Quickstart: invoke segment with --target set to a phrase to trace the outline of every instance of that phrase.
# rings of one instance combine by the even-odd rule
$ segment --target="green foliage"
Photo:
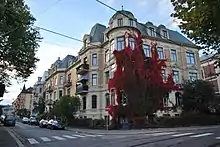
[[[38,109],[39,114],[43,114],[45,110],[45,99],[43,98],[39,98],[38,105],[37,109]]]
[[[26,109],[20,109],[19,111],[18,109],[17,115],[21,117],[21,118],[26,117],[30,117],[30,111]]]
[[[210,103],[215,99],[215,93],[213,87],[209,82],[201,80],[195,80],[197,81],[189,82],[188,82],[185,84],[184,85],[182,99],[183,97],[182,102],[184,111],[202,112],[208,112],[209,110]]]
[[[71,97],[67,96],[64,96],[60,98],[54,105],[52,111],[57,117],[65,118],[69,120],[69,119],[73,118],[73,114],[79,110],[80,106],[80,101],[79,97],[75,96]]]
[[[189,38],[194,40],[196,43],[201,45],[206,48],[220,49],[220,18],[219,20],[220,12],[220,1],[218,0],[171,0],[172,3],[174,7],[174,11],[175,11],[171,16],[177,19],[181,20],[180,28],[184,34],[186,34]]]
[[[25,4],[24,0],[4,0],[0,2],[0,59],[0,63],[4,63],[1,66],[2,70],[0,73],[0,82],[5,82],[6,84],[10,84],[10,78],[21,79],[27,79],[34,71],[36,67],[36,62],[40,60],[36,58],[36,50],[39,46],[38,42],[41,40],[39,32],[33,25],[36,20],[31,14],[29,8]]]

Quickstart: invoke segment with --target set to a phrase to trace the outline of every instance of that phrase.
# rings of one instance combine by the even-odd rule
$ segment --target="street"
[[[80,147],[110,147],[108,146],[117,147],[209,147],[215,144],[220,144],[220,127],[215,127],[195,129],[192,128],[191,130],[188,128],[176,131],[171,131],[171,129],[163,129],[160,133],[160,131],[151,132],[148,130],[143,131],[142,133],[131,134],[127,134],[119,133],[123,130],[118,130],[118,135],[112,134],[102,134],[80,133],[76,131],[70,130],[52,130],[40,128],[37,126],[32,126],[18,122],[15,127],[9,127],[5,129],[14,132],[16,136],[20,136],[19,138],[25,146],[30,147],[61,147],[59,146],[71,147],[75,146]]]

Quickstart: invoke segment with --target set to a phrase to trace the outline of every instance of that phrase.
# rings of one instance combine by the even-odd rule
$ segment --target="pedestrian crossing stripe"
[[[45,137],[40,137],[42,141],[43,140],[44,142],[48,142],[51,141],[49,138]]]
[[[32,144],[37,144],[40,143],[33,138],[28,138],[29,143]]]
[[[52,138],[54,138],[58,140],[65,140],[67,139],[57,136],[52,136]]]
[[[75,139],[77,138],[69,135],[63,135],[63,137],[71,139]]]

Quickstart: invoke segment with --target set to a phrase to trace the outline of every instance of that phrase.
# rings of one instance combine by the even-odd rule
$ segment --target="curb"
[[[116,133],[106,132],[107,133],[99,132],[93,132],[80,130],[68,128],[67,130],[71,131],[75,131],[77,133],[82,133],[94,135],[129,135],[144,134],[149,134],[158,133],[167,132],[182,131],[198,130],[202,130],[211,129],[220,128],[220,126],[212,126],[208,127],[198,127],[192,128],[188,127],[184,128],[168,128],[160,130],[155,130],[149,131],[151,130],[147,131],[146,129],[145,133],[143,129],[143,132],[123,132],[125,133],[120,132]]]
[[[11,130],[7,129],[6,129],[8,132],[16,142],[18,146],[19,147],[27,147],[21,142],[25,142],[24,141],[18,134]]]

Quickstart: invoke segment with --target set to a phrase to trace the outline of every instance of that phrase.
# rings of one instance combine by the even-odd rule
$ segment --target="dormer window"
[[[153,27],[149,27],[150,32],[150,36],[154,37],[155,35],[155,29]]]
[[[129,25],[132,26],[133,26],[133,20],[131,19],[129,19]]]
[[[123,19],[121,18],[117,20],[118,26],[123,26]]]
[[[68,66],[71,66],[72,62],[72,60],[69,60]]]
[[[162,30],[162,38],[167,39],[168,38],[168,34],[166,30]]]

